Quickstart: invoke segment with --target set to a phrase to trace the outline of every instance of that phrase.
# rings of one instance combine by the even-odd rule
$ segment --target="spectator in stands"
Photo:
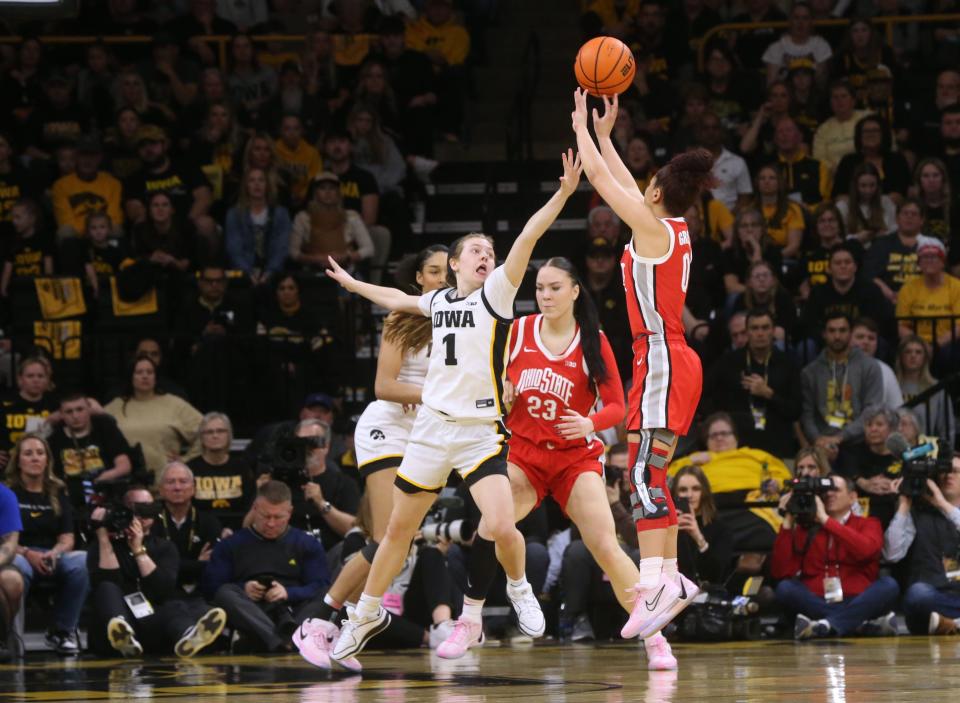
[[[805,226],[803,212],[800,205],[788,199],[786,179],[778,166],[773,163],[758,168],[755,176],[754,187],[755,194],[751,206],[759,210],[765,219],[767,234],[774,244],[781,248],[782,259],[796,259],[799,255]]]
[[[750,94],[753,87],[737,70],[738,62],[732,50],[723,42],[711,40],[705,52],[706,62],[706,79],[708,95],[708,109],[719,117],[725,129],[738,138],[742,136],[747,126],[748,116],[748,106],[754,102]]]
[[[632,362],[632,340],[626,316],[626,302],[619,266],[619,250],[605,238],[598,237],[591,240],[587,249],[584,282],[597,306],[600,324],[611,345],[620,370],[629,369]]]
[[[829,67],[829,62],[833,53],[829,43],[825,39],[814,32],[812,10],[807,2],[794,2],[788,17],[788,32],[767,47],[763,54],[762,59],[766,67],[767,84],[784,77],[790,61],[797,58],[806,58],[814,62],[818,80],[822,82],[826,78]]]
[[[367,229],[374,248],[373,263],[377,269],[382,268],[388,258],[391,246],[392,230],[382,225],[382,200],[378,189],[376,180],[371,173],[357,166],[353,161],[353,145],[350,133],[344,130],[330,129],[324,136],[323,149],[324,165],[328,173],[336,175],[339,180],[343,206],[347,210],[351,210],[359,213]],[[400,225],[409,230],[409,221],[404,225],[393,222],[389,223],[394,229]]]
[[[918,162],[914,170],[914,181],[909,193],[921,203],[926,234],[938,239],[948,246],[951,266],[960,260],[960,251],[955,251],[954,242],[960,241],[960,207],[952,201],[953,189],[945,165],[940,158],[926,158]]]
[[[11,213],[11,222],[15,236],[13,242],[7,243],[0,284],[0,295],[7,297],[10,292],[10,286],[12,282],[31,281],[36,278],[52,275],[54,270],[53,263],[54,247],[52,233],[43,227],[37,204],[31,200],[22,197],[13,206]]]
[[[855,149],[854,138],[856,126],[862,118],[868,116],[868,112],[856,109],[855,97],[849,84],[843,80],[837,80],[830,87],[830,107],[832,116],[821,123],[814,134],[812,155],[827,166],[832,173],[845,155],[853,153]],[[847,184],[840,184],[841,188],[845,188]]]
[[[232,198],[239,189],[234,160],[239,152],[244,137],[237,120],[234,108],[224,100],[208,102],[202,114],[202,121],[195,133],[191,136],[187,150],[210,184],[213,201],[212,209],[216,218],[220,219],[225,208],[224,198]]]
[[[363,104],[358,104],[352,109],[347,117],[347,128],[353,137],[354,149],[354,161],[358,167],[370,172],[376,180],[381,197],[388,194],[403,195],[402,183],[406,176],[406,165],[400,152],[392,138],[381,129],[379,117],[375,111]]]
[[[58,405],[52,393],[54,387],[52,366],[46,357],[37,355],[24,358],[19,362],[16,378],[18,392],[14,395],[7,397],[0,406],[0,417],[2,421],[0,436],[0,468],[5,467],[9,458],[8,452],[12,449],[23,433],[46,434],[48,418],[57,411]]]
[[[23,528],[21,520],[17,497],[6,485],[0,483],[0,661],[7,662],[12,654],[7,647],[7,643],[15,617],[19,611],[24,585],[23,577],[20,572],[12,563],[17,555],[20,533]]]
[[[861,499],[860,504],[866,514],[879,519],[885,529],[891,520],[896,509],[897,486],[893,483],[901,474],[900,456],[894,456],[886,446],[887,439],[898,427],[899,417],[894,409],[878,405],[866,408],[863,414],[864,438],[843,451],[839,458],[837,471],[855,481]]]
[[[216,339],[231,335],[252,334],[254,327],[253,310],[241,299],[231,300],[227,295],[229,281],[223,267],[218,265],[208,265],[200,269],[197,280],[198,295],[189,299],[180,312],[179,327],[183,334],[192,337],[200,337],[206,340]],[[198,349],[196,343],[193,347],[194,354]]]
[[[748,203],[752,192],[749,170],[744,160],[724,147],[725,138],[719,118],[711,113],[705,113],[700,119],[696,133],[697,144],[709,150],[715,157],[712,172],[718,182],[717,186],[711,190],[711,194],[731,211],[735,211]]]
[[[277,184],[271,181],[269,172],[262,169],[253,168],[245,172],[237,204],[227,212],[225,232],[225,247],[230,268],[244,271],[255,285],[267,284],[271,277],[279,274],[283,269],[288,254],[291,225],[290,216],[286,208],[277,204]]]
[[[159,192],[166,192],[171,200],[175,217],[181,225],[192,224],[198,235],[205,241],[207,250],[214,248],[218,238],[217,225],[209,213],[213,200],[213,195],[209,183],[199,169],[191,163],[172,161],[168,153],[169,144],[166,132],[162,128],[149,124],[142,127],[138,135],[139,153],[145,167],[129,179],[124,185],[125,213],[127,219],[134,225],[147,221],[148,197]]]
[[[104,634],[111,648],[125,657],[139,657],[145,652],[155,654],[168,653],[171,647],[179,657],[190,657],[213,642],[220,635],[226,622],[226,614],[219,608],[209,609],[202,601],[178,599],[177,580],[180,562],[176,545],[151,533],[158,512],[151,493],[143,487],[131,486],[123,497],[123,505],[134,514],[130,523],[122,532],[110,533],[104,523],[106,509],[98,506],[90,517],[96,526],[96,541],[91,544],[87,553],[87,565],[93,590],[94,621],[90,630],[91,648],[105,655]]]
[[[799,371],[791,359],[782,351],[774,347],[774,319],[768,309],[750,309],[746,316],[746,345],[742,348],[729,351],[716,362],[707,375],[704,398],[710,411],[725,410],[736,419],[739,434],[748,446],[760,448],[777,456],[788,456],[796,450],[792,426],[800,414]]]
[[[210,35],[233,36],[237,31],[237,27],[231,22],[221,18],[215,13],[215,0],[189,0],[187,13],[178,16],[169,22],[164,28],[168,33],[186,43],[193,55],[200,61],[201,65],[207,66],[217,64],[216,55],[208,44],[202,38]]]
[[[101,150],[99,141],[94,137],[85,137],[76,144],[77,158],[76,172],[58,179],[53,186],[52,198],[58,238],[83,236],[87,215],[96,212],[107,212],[118,233],[122,232],[123,217],[121,203],[121,182],[108,172],[100,170]]]
[[[239,2],[225,2],[221,0],[216,4],[216,15],[220,18],[234,24],[240,32],[251,32],[254,28],[266,23],[271,13],[271,5],[264,0],[243,0]]]
[[[142,125],[140,114],[132,107],[126,106],[118,109],[115,114],[114,124],[105,128],[104,141],[104,152],[110,167],[110,172],[122,182],[144,167],[139,155],[137,136]]]
[[[858,102],[865,105],[867,94],[867,83],[869,73],[881,66],[885,68],[897,64],[892,50],[886,46],[881,35],[870,19],[863,17],[854,17],[847,26],[844,38],[833,60],[833,75],[846,77],[857,92]]]
[[[464,92],[463,94],[464,64],[470,52],[470,38],[465,28],[453,18],[452,0],[427,0],[421,18],[408,25],[406,32],[406,42],[410,49],[423,52],[432,61],[435,77],[439,125],[445,139],[457,142],[462,125]]]
[[[216,516],[204,510],[199,510],[193,501],[195,494],[195,477],[187,465],[178,461],[173,461],[164,468],[159,478],[158,491],[162,509],[155,524],[156,535],[170,541],[176,546],[179,556],[179,568],[176,585],[187,594],[193,594],[199,585],[203,571],[211,556],[214,545],[219,541],[224,531]],[[228,531],[224,536],[230,536]]]
[[[723,252],[720,244],[709,237],[705,231],[699,208],[694,204],[682,215],[687,222],[693,254],[693,259],[690,270],[690,281],[694,284],[688,287],[686,305],[694,316],[701,320],[715,320],[722,313],[725,297],[723,278]]]
[[[905,401],[908,405],[913,398],[936,385],[937,381],[930,370],[932,356],[929,346],[920,338],[912,335],[901,338],[895,362],[895,371]],[[956,438],[956,424],[952,400],[944,388],[925,400],[911,408],[918,423],[921,433],[931,437]]]
[[[824,285],[828,282],[828,270],[830,255],[833,249],[842,244],[846,244],[855,253],[855,257],[862,265],[862,246],[855,249],[850,245],[859,245],[855,240],[846,240],[843,217],[832,201],[827,200],[818,205],[812,214],[813,239],[814,248],[806,250],[804,254],[804,271],[806,278],[801,284],[799,292],[802,299],[807,299],[816,287]]]
[[[745,310],[764,309],[770,312],[775,322],[773,333],[775,343],[782,349],[790,338],[794,335],[797,321],[796,307],[791,296],[780,283],[772,266],[765,260],[750,265],[747,271],[744,291],[733,300],[733,310]]]
[[[921,275],[906,282],[898,293],[896,308],[900,337],[916,334],[934,348],[944,361],[948,360],[954,352],[954,348],[960,341],[960,280],[946,273],[946,248],[940,240],[932,237],[924,237],[917,250],[917,262]],[[925,320],[916,318],[940,318],[933,320]]]
[[[247,140],[240,169],[241,174],[253,168],[263,169],[267,174],[268,182],[272,180],[277,183],[278,193],[278,201],[290,210],[290,196],[291,190],[284,172],[279,168],[273,138],[262,132],[256,132]]]
[[[148,357],[155,365],[157,372],[157,386],[166,392],[171,393],[188,401],[187,393],[184,388],[171,377],[167,371],[164,348],[156,338],[149,336],[144,336],[139,339],[131,357],[131,360],[144,356]]]
[[[370,82],[377,80],[369,78],[358,87],[358,96],[372,106],[378,108],[385,125],[390,126],[390,121],[385,115],[399,113],[397,117],[400,126],[401,146],[405,153],[429,157],[433,155],[433,138],[437,129],[436,114],[437,95],[435,91],[433,67],[430,60],[423,52],[412,49],[406,43],[404,22],[399,16],[384,17],[380,27],[380,66],[389,80],[382,80],[383,92],[378,96]],[[394,99],[392,109],[384,109],[391,93]]]
[[[10,135],[0,129],[0,237],[5,243],[14,237],[14,229],[11,221],[13,205],[19,200],[33,195],[33,187],[32,180],[21,164],[17,154],[18,150]],[[4,254],[9,244],[4,244],[0,250],[0,255]]]
[[[285,114],[296,114],[301,118],[306,139],[313,142],[330,120],[326,110],[326,104],[313,95],[307,93],[302,69],[295,61],[287,60],[279,67],[278,87],[268,102],[262,106],[259,112],[259,128],[270,130],[280,123]]]
[[[786,83],[790,94],[790,111],[791,115],[803,132],[807,141],[819,125],[821,118],[821,107],[822,103],[821,94],[816,81],[816,72],[814,64],[809,58],[792,59],[788,67]]]
[[[19,136],[23,131],[28,129],[29,121],[42,97],[41,78],[43,71],[43,46],[37,37],[27,37],[20,43],[13,64],[9,67],[0,84],[0,93],[7,98],[7,109],[9,113],[9,129]]]
[[[355,88],[345,122],[348,129],[353,133],[349,123],[349,113],[361,106],[374,113],[378,118],[380,127],[398,141],[398,147],[402,141],[402,135],[399,110],[396,96],[389,80],[386,67],[379,59],[366,59],[360,67]],[[428,70],[432,71],[428,64]]]
[[[746,290],[745,283],[750,267],[763,261],[771,262],[776,269],[780,268],[780,250],[770,239],[767,233],[765,220],[760,212],[754,209],[746,209],[739,212],[734,223],[731,246],[723,252],[723,264],[724,286],[731,301]]]
[[[951,183],[960,183],[960,103],[955,103],[943,109],[940,121],[940,133],[941,151],[933,152],[945,162]]]
[[[823,328],[823,323],[827,315],[837,312],[845,313],[852,321],[866,315],[874,319],[883,319],[885,310],[874,289],[870,283],[857,277],[858,267],[853,248],[845,244],[840,244],[830,251],[827,271],[828,283],[813,288],[808,299],[803,307],[803,323],[804,333],[807,337],[815,339]]]
[[[903,598],[903,608],[908,629],[912,634],[951,635],[960,631],[960,600],[955,583],[947,573],[947,564],[954,559],[960,546],[960,457],[953,456],[951,471],[927,482],[929,493],[918,500],[906,495],[899,495],[897,511],[884,536],[883,558],[892,563],[906,562],[909,584]]]
[[[832,194],[834,198],[843,197],[850,190],[859,166],[863,164],[870,164],[874,166],[879,177],[880,192],[890,197],[894,205],[902,201],[908,190],[910,178],[909,166],[903,155],[892,150],[892,136],[886,123],[882,118],[868,114],[857,122],[854,133],[854,151],[842,157],[836,169]]]
[[[825,316],[823,330],[824,349],[817,358],[805,367],[801,373],[802,406],[801,427],[806,439],[824,450],[833,462],[841,442],[859,440],[863,435],[862,412],[867,406],[880,404],[882,397],[882,376],[874,361],[851,345],[851,320],[844,312],[831,312]]]
[[[878,287],[892,310],[896,304],[898,292],[905,283],[918,275],[917,251],[924,223],[921,205],[916,200],[908,198],[898,207],[896,220],[897,224],[896,231],[878,238],[871,246],[864,263],[864,279],[873,281]]]
[[[31,115],[28,127],[20,136],[26,144],[25,153],[31,158],[45,161],[50,159],[59,145],[67,143],[73,144],[90,129],[90,114],[74,101],[73,80],[61,72],[55,71],[46,75],[43,84],[44,95]]]
[[[270,480],[259,487],[251,514],[251,524],[217,544],[205,571],[202,584],[203,594],[225,609],[232,625],[244,636],[257,639],[250,644],[253,648],[285,652],[291,649],[290,639],[298,624],[308,617],[315,602],[322,603],[321,598],[330,582],[324,550],[320,542],[312,536],[289,525],[293,511],[291,490],[282,482]]]
[[[739,143],[741,153],[752,158],[754,162],[767,160],[773,157],[776,149],[774,139],[776,126],[784,119],[790,117],[790,93],[786,82],[777,80],[770,84],[766,90],[766,100],[762,103]]]
[[[76,261],[67,265],[68,251],[67,247],[62,247],[63,269],[73,266],[78,272],[82,271],[88,278],[91,287],[97,296],[100,288],[100,277],[116,276],[121,271],[121,264],[132,255],[127,237],[113,237],[113,222],[105,212],[95,212],[88,215],[82,241],[72,253]]]
[[[729,349],[732,350],[742,349],[747,343],[748,339],[746,327],[746,311],[738,311],[730,314],[727,325],[727,330],[730,343]]]
[[[622,222],[613,210],[605,205],[597,205],[589,210],[587,217],[587,241],[595,245],[598,238],[604,239],[611,247],[618,248],[623,244]]]
[[[852,332],[851,344],[868,356],[874,358],[881,371],[883,387],[883,396],[882,403],[883,407],[898,409],[903,403],[903,396],[896,376],[892,368],[884,361],[877,356],[879,333],[879,328],[876,321],[869,317],[861,317],[854,320]]]
[[[742,30],[736,34],[735,43],[736,52],[746,69],[753,71],[761,71],[763,67],[763,54],[766,48],[776,40],[776,30],[769,27],[757,27],[750,29]],[[743,13],[732,17],[731,22],[757,24],[772,22],[783,21],[788,18],[773,0],[748,0],[743,5]]]
[[[809,156],[803,143],[803,135],[795,120],[790,117],[782,117],[776,124],[773,141],[776,148],[776,159],[786,179],[786,189],[791,200],[801,203],[810,209],[829,197],[830,176],[829,169],[823,163]]]
[[[70,655],[80,654],[78,622],[89,588],[85,552],[75,550],[73,512],[65,490],[67,486],[53,474],[53,458],[48,444],[38,435],[28,433],[21,437],[13,451],[6,473],[6,483],[15,492],[20,508],[20,516],[23,527],[14,563],[24,577],[24,593],[28,593],[33,582],[56,582],[53,626],[46,633],[46,643],[59,654]]]
[[[771,575],[781,580],[776,589],[777,600],[789,611],[796,613],[794,636],[799,639],[849,635],[858,632],[876,632],[890,635],[895,634],[893,609],[900,591],[896,582],[891,576],[878,576],[880,554],[884,543],[879,520],[854,515],[852,509],[857,499],[857,492],[853,482],[835,473],[830,478],[835,487],[822,498],[815,495],[816,512],[809,524],[800,524],[797,517],[788,512],[776,540],[771,561]]]
[[[316,148],[306,142],[303,138],[303,124],[299,115],[285,114],[280,123],[280,137],[275,143],[276,160],[278,169],[285,174],[290,192],[291,202],[296,206],[306,202],[310,184],[320,171],[322,162],[320,155]]]
[[[156,365],[149,357],[141,356],[135,360],[131,370],[129,384],[122,395],[105,406],[104,410],[115,418],[119,428],[129,442],[139,444],[143,452],[146,469],[157,475],[169,461],[183,457],[190,459],[195,453],[197,427],[202,417],[199,412],[183,399],[165,392],[156,385]]]
[[[652,147],[649,139],[641,134],[636,134],[628,139],[624,155],[624,163],[637,183],[637,187],[643,192],[657,170],[657,166],[654,160]]]
[[[725,584],[731,572],[733,553],[733,537],[730,529],[718,512],[709,481],[700,466],[693,465],[682,468],[673,476],[671,491],[674,503],[682,506],[685,501],[688,510],[678,510],[678,564],[680,572],[696,583],[718,586]]]
[[[82,393],[75,392],[62,395],[59,407],[61,422],[57,424],[49,438],[53,471],[58,478],[65,481],[72,505],[77,509],[82,509],[86,504],[97,483],[115,481],[129,475],[132,469],[129,445],[112,417],[102,412],[93,413],[90,400]]]
[[[147,196],[146,219],[133,227],[133,252],[137,257],[150,261],[158,270],[170,273],[182,273],[191,269],[196,255],[195,231],[189,221],[183,221],[175,209],[173,198],[167,192],[158,191]]]
[[[249,34],[242,33],[234,36],[228,49],[229,63],[227,73],[227,80],[234,103],[241,109],[241,122],[246,125],[258,124],[261,110],[277,91],[277,76],[273,69],[260,65],[252,39]]]
[[[298,264],[322,270],[328,267],[329,257],[334,257],[340,265],[354,271],[357,265],[375,256],[374,244],[360,214],[352,209],[345,209],[341,189],[342,183],[336,174],[324,171],[312,182],[306,208],[294,217],[289,244],[289,255],[291,260]]]
[[[139,118],[141,127],[152,125],[163,127],[168,127],[177,121],[176,113],[167,106],[151,100],[143,77],[133,67],[119,72],[114,84],[114,108],[116,112],[127,109],[133,109]],[[134,140],[139,153],[139,133]]]
[[[227,87],[226,77],[219,67],[207,67],[200,71],[198,94],[192,103],[184,108],[178,118],[182,133],[190,134],[200,129],[208,116],[210,106],[216,103],[223,103],[233,110],[234,104]]]
[[[192,502],[198,510],[213,515],[222,524],[230,528],[238,528],[243,516],[254,497],[255,489],[250,466],[242,457],[231,452],[233,437],[232,423],[226,414],[211,411],[202,417],[198,431],[201,445],[201,454],[186,463],[194,475],[195,491]]]
[[[161,31],[153,36],[150,60],[139,64],[138,71],[146,83],[148,92],[156,102],[167,107],[171,112],[178,113],[195,100],[198,89],[197,83],[198,71],[195,63],[182,54],[178,41],[184,39],[185,35]]]
[[[107,127],[113,120],[112,90],[115,73],[111,53],[106,44],[101,41],[96,41],[85,48],[84,63],[77,76],[77,101],[83,110],[92,115],[95,126],[101,130]]]
[[[332,34],[324,29],[315,29],[309,34],[305,43],[305,49],[300,61],[306,81],[306,92],[324,103],[329,114],[337,112],[349,97],[349,91],[344,85],[334,59],[334,47]]]

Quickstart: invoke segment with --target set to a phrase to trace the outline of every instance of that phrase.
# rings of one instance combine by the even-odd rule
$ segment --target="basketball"
[[[574,68],[577,81],[582,88],[590,94],[596,96],[610,96],[621,93],[631,85],[637,67],[630,48],[617,38],[606,36],[601,36],[592,39],[582,45],[577,54]]]

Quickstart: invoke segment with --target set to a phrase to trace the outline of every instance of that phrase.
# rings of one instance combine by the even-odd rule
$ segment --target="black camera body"
[[[312,438],[304,438],[293,436],[286,436],[277,438],[269,454],[261,459],[269,468],[269,473],[273,479],[285,483],[293,490],[298,490],[310,479],[306,467],[309,450],[317,445]]]
[[[903,461],[901,473],[902,479],[899,490],[900,494],[915,499],[931,494],[927,483],[927,479],[935,481],[942,475],[951,472],[951,456],[939,456],[935,458],[929,455],[921,458]]]
[[[747,596],[730,596],[724,592],[707,589],[705,599],[690,606],[678,624],[679,631],[686,639],[704,641],[758,640],[761,636],[761,622],[758,603]]]
[[[158,502],[137,504],[132,510],[124,504],[123,497],[132,484],[126,477],[119,480],[92,484],[93,493],[89,497],[88,506],[91,514],[98,507],[104,508],[106,512],[102,519],[98,521],[89,519],[89,526],[95,530],[104,527],[111,534],[122,534],[131,524],[134,517],[149,518],[157,518],[162,511],[162,506]]]
[[[465,519],[454,519],[453,511],[459,512],[464,506],[463,500],[456,496],[440,496],[425,517],[421,527],[421,541],[428,545],[434,545],[441,541],[463,544],[471,540],[477,528],[472,521]]]
[[[812,520],[816,514],[816,505],[815,496],[822,496],[836,488],[831,479],[827,478],[808,476],[802,476],[784,481],[784,490],[792,494],[786,506],[786,511],[802,520]]]

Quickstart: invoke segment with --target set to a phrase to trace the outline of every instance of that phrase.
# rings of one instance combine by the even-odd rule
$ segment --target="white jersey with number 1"
[[[464,298],[456,298],[457,290],[451,287],[420,296],[419,305],[421,311],[431,317],[433,329],[431,355],[422,397],[425,406],[452,420],[493,420],[503,416],[502,391],[508,343],[513,313],[513,302],[518,289],[508,279],[502,267],[497,267],[480,288]]]

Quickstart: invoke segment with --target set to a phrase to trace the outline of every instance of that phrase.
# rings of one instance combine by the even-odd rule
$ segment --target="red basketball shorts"
[[[576,481],[582,473],[596,473],[603,477],[604,444],[598,439],[594,439],[589,445],[564,449],[552,449],[532,443],[514,434],[510,439],[508,461],[521,469],[537,493],[537,505],[550,493],[564,511],[571,492]]]
[[[643,429],[668,429],[679,435],[685,435],[693,421],[702,391],[702,366],[698,355],[682,340],[667,341],[662,338],[641,336],[634,343],[633,381],[628,398],[627,431],[636,431]]]

